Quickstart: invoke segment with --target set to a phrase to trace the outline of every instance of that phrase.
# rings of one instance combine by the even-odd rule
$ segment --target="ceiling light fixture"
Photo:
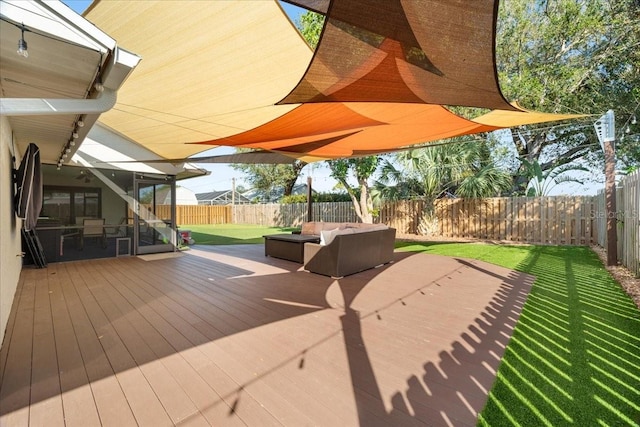
[[[21,30],[21,37],[18,42],[18,49],[17,51],[18,55],[25,57],[23,58],[28,58],[29,54],[26,40],[24,38],[24,33],[25,29],[24,25],[22,25]]]
[[[80,128],[84,127],[85,124],[83,120],[81,119],[83,118],[79,118],[79,120],[77,122],[77,126]]]

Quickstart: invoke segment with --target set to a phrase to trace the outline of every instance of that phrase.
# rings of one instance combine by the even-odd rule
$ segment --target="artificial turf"
[[[263,235],[283,233],[290,233],[294,228],[269,227],[258,225],[236,224],[218,224],[216,225],[189,225],[181,226],[180,229],[191,230],[191,236],[194,240],[196,244],[213,245],[248,244],[258,244],[264,242]]]
[[[478,417],[479,426],[640,426],[640,311],[605,269],[596,254],[587,247],[509,246],[482,244],[430,244],[398,243],[398,249],[482,260],[537,276],[506,350],[485,407]]]

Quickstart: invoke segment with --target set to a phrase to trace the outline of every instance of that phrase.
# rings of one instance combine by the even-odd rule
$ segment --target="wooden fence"
[[[221,224],[232,223],[232,206],[228,205],[176,205],[176,224],[180,225],[187,224],[193,225],[198,224]],[[158,205],[156,208],[156,216],[160,218],[171,218],[170,209],[171,205]]]
[[[263,204],[235,205],[233,211],[234,223],[255,224],[273,226],[290,227],[297,227],[307,220],[307,215],[308,207],[306,203],[299,203],[295,204]],[[312,216],[314,220],[326,222],[357,222],[358,218],[351,202],[324,202],[312,204]]]
[[[463,199],[440,199],[435,206],[435,216],[437,220],[437,234],[446,237],[486,239],[542,244],[563,245],[588,245],[594,243],[593,216],[594,202],[592,197],[515,197],[511,198]]]
[[[588,245],[595,242],[596,231],[594,225],[594,197],[542,197],[538,198],[518,197],[513,198],[463,199],[443,199],[436,202],[433,209],[426,209],[425,202],[420,200],[387,203],[380,207],[377,221],[387,224],[397,229],[400,234],[420,234],[456,238],[469,238],[558,245]],[[224,223],[241,223],[274,226],[300,226],[307,218],[307,204],[256,204],[229,206],[177,206],[177,223],[182,225]],[[354,222],[358,220],[351,202],[313,203],[313,220],[327,222]]]
[[[639,278],[640,275],[640,170],[622,179],[616,189],[617,246],[618,260]],[[607,217],[604,190],[598,193],[594,215],[596,221],[597,235],[597,242],[601,247],[607,248],[607,236],[606,229]]]
[[[594,242],[593,227],[593,197],[516,197],[510,198],[465,199],[441,199],[436,201],[433,210],[427,210],[424,201],[408,201],[389,203],[380,209],[380,221],[392,226],[402,233],[413,234],[423,234],[442,237],[482,239],[558,245],[588,245]]]

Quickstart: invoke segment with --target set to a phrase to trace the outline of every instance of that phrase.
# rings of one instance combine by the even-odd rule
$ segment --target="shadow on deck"
[[[23,269],[0,357],[0,425],[156,425],[179,424],[226,425],[324,425],[329,426],[474,425],[494,380],[495,373],[534,278],[530,276],[478,261],[424,254],[396,253],[393,264],[336,280],[302,271],[297,263],[264,257],[262,245],[203,247],[149,261],[135,257],[52,264],[46,269]]]

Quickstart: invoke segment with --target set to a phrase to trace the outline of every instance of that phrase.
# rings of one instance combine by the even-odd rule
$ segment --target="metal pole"
[[[235,210],[235,197],[236,185],[235,178],[236,177],[232,178],[232,199],[231,218],[231,223],[234,224]]]
[[[312,177],[308,175],[307,180],[307,203],[308,207],[307,214],[307,221],[313,221],[312,194]]]

